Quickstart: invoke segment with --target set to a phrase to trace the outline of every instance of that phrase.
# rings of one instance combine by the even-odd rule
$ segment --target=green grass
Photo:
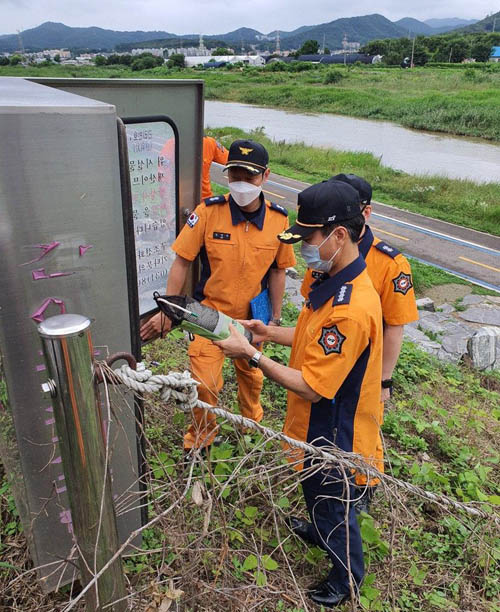
[[[500,70],[492,65],[478,71],[474,79],[468,78],[464,70],[451,68],[416,68],[412,70],[392,69],[379,66],[329,67],[318,67],[302,72],[274,72],[268,69],[248,68],[241,70],[219,70],[203,71],[191,69],[178,70],[161,67],[143,71],[135,71],[123,66],[96,67],[92,66],[0,67],[0,75],[22,76],[27,75],[71,77],[126,78],[193,78],[205,80],[205,98],[255,104],[311,112],[328,112],[353,116],[394,121],[408,127],[495,140],[500,140],[500,94]],[[343,77],[334,83],[325,83],[331,71],[342,73]]]
[[[235,138],[250,137],[263,143],[269,151],[271,170],[276,173],[310,183],[318,182],[338,173],[354,173],[363,177],[371,183],[374,191],[374,199],[403,209],[500,236],[500,183],[475,184],[471,181],[450,179],[436,176],[424,177],[407,174],[381,165],[380,160],[368,153],[356,153],[311,147],[300,143],[292,144],[267,138],[262,130],[255,130],[249,134],[235,127],[208,129],[209,133],[228,146]]]

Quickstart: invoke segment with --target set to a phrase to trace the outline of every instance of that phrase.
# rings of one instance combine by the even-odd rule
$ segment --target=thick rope
[[[486,520],[492,520],[500,528],[500,518],[481,510],[470,504],[459,502],[441,494],[436,494],[381,472],[364,461],[360,455],[343,451],[335,446],[328,447],[328,451],[321,448],[292,438],[247,418],[213,406],[198,399],[197,386],[201,383],[192,378],[189,370],[182,373],[172,372],[166,375],[155,375],[142,363],[137,363],[137,371],[126,365],[114,370],[104,363],[98,363],[109,378],[139,393],[160,393],[160,398],[165,402],[173,398],[183,412],[189,412],[195,407],[203,409],[225,419],[240,428],[247,428],[257,431],[268,439],[279,440],[292,447],[319,458],[324,462],[337,464],[349,470],[355,470],[365,475],[370,479],[375,478],[403,489],[415,495],[443,505],[448,506]]]

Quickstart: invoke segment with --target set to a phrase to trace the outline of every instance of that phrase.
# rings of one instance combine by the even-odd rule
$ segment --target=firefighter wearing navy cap
[[[254,333],[254,341],[269,341],[292,347],[289,366],[282,365],[264,356],[232,327],[230,339],[216,343],[232,358],[248,358],[250,364],[262,370],[264,374],[288,389],[287,412],[283,431],[288,436],[318,446],[336,445],[345,451],[361,453],[366,461],[381,469],[383,464],[374,456],[380,443],[379,424],[379,409],[382,360],[382,318],[380,301],[366,270],[366,264],[356,245],[364,225],[358,191],[343,182],[331,180],[309,187],[298,195],[298,221],[279,236],[282,243],[302,242],[301,250],[308,267],[323,272],[325,276],[312,285],[295,328],[271,327],[254,320],[243,323]],[[337,468],[311,472],[303,478],[302,485],[310,522],[293,517],[290,526],[300,537],[321,547],[328,553],[332,566],[330,574],[307,593],[313,601],[326,607],[335,607],[350,597],[350,579],[358,590],[364,574],[363,552],[359,528],[352,503],[355,494],[352,475],[343,476]],[[312,460],[295,449],[286,450],[297,469],[310,467]]]
[[[376,291],[380,296],[384,326],[383,335],[383,355],[380,411],[380,422],[383,422],[384,401],[388,399],[392,390],[392,375],[400,353],[403,337],[404,325],[419,319],[414,291],[410,265],[406,258],[394,247],[374,236],[370,227],[365,224],[358,245],[361,254],[365,259],[368,273]],[[365,222],[369,221],[372,210],[371,200],[372,196],[372,186],[364,179],[354,174],[338,174],[332,179],[343,181],[356,189],[359,193]],[[307,270],[302,287],[302,295],[306,298],[313,281],[323,275],[321,271]],[[364,493],[363,498],[357,506],[358,511],[367,511],[376,488],[371,485]],[[383,457],[383,450],[381,446],[378,450],[378,456]]]
[[[201,264],[201,276],[193,294],[197,300],[234,318],[245,319],[250,315],[250,301],[268,287],[272,311],[272,325],[281,324],[281,310],[285,284],[285,269],[296,264],[292,246],[281,243],[276,236],[288,226],[287,210],[264,199],[262,187],[269,174],[267,150],[260,144],[250,140],[237,140],[231,145],[225,170],[228,174],[229,194],[207,198],[191,214],[172,247],[176,255],[167,279],[167,295],[181,294],[191,262],[199,255]],[[224,357],[222,350],[205,338],[195,336],[188,349],[192,373],[201,384],[198,389],[200,399],[216,406],[218,394],[223,385],[222,372]],[[260,371],[249,366],[247,360],[236,360],[234,364],[238,383],[238,402],[242,415],[259,422],[263,416],[260,395],[263,377]],[[204,447],[212,443],[217,431],[215,417],[198,408],[193,410],[193,421],[184,438],[185,449]],[[142,340],[151,338],[169,330],[172,323],[160,313],[141,327]]]

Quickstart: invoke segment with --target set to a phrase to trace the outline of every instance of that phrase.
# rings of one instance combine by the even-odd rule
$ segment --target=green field
[[[339,173],[354,173],[363,177],[371,183],[374,190],[374,199],[400,208],[500,236],[500,183],[476,184],[470,181],[449,179],[435,176],[427,177],[410,175],[381,165],[380,160],[369,153],[355,153],[310,147],[303,144],[291,144],[281,141],[272,141],[260,130],[248,134],[236,128],[229,127],[207,130],[210,134],[216,137],[227,146],[236,138],[251,136],[265,145],[270,155],[270,166],[273,172],[307,182],[314,183]]]
[[[477,135],[487,138],[500,139],[500,69],[426,68],[408,70],[372,67],[337,68],[345,75],[335,84],[324,85],[325,78],[333,69],[321,68],[299,72],[276,72],[254,69],[222,71],[170,70],[164,67],[140,71],[121,66],[95,67],[91,66],[71,67],[53,65],[37,67],[0,67],[0,75],[119,78],[205,78],[207,98],[259,103],[302,110],[329,111],[395,120],[408,125],[407,120],[421,122],[417,127]],[[368,153],[354,153],[268,140],[263,132],[252,132],[252,137],[265,143],[270,153],[272,171],[309,182],[315,182],[341,172],[359,174],[372,183],[375,199],[411,211],[500,236],[500,182],[477,185],[470,181],[454,180],[436,176],[415,176],[383,166],[378,158]],[[229,127],[210,131],[226,144],[245,133],[235,128]],[[441,128],[424,123],[432,120],[443,122]],[[424,100],[428,101],[427,112],[422,105]]]
[[[302,71],[288,71],[276,72],[269,69],[250,68],[206,71],[187,69],[182,70],[159,67],[142,71],[133,71],[127,67],[117,65],[104,67],[82,66],[0,67],[0,76],[17,76],[30,75],[47,76],[129,78],[193,78],[206,80],[205,94],[207,99],[227,100],[311,112],[328,112],[361,117],[394,121],[408,127],[483,138],[500,141],[500,69],[492,64],[484,68],[435,68],[427,67],[410,70],[373,66],[335,67],[319,67]]]

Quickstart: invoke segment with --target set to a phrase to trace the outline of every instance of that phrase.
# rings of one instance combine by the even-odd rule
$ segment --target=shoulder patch
[[[400,293],[406,295],[409,290],[413,287],[411,275],[401,272],[398,276],[392,280],[394,287],[394,293]]]
[[[372,246],[380,251],[394,259],[396,256],[400,254],[400,251],[394,247],[393,247],[382,241]]]
[[[207,198],[204,199],[205,206],[209,206],[215,204],[219,204],[226,203],[226,196],[224,195],[220,195],[218,196],[214,196]]]
[[[272,202],[270,202],[270,208],[279,212],[285,216],[288,216],[288,210],[284,207],[278,204],[276,204]]]
[[[350,303],[351,296],[353,288],[352,284],[345,284],[339,289],[334,297],[332,304],[334,306],[346,304]]]
[[[186,222],[187,225],[192,228],[196,225],[199,220],[199,216],[194,212],[192,212],[188,218]]]
[[[325,355],[330,355],[328,354],[334,353],[341,354],[343,342],[346,340],[346,337],[339,331],[337,326],[334,325],[330,327],[322,327],[322,332],[318,342],[324,351]]]

